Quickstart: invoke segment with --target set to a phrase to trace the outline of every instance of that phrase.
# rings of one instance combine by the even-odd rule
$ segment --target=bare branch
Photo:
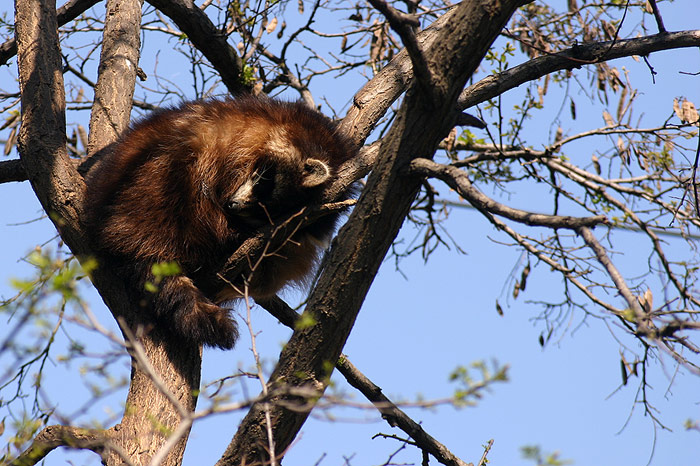
[[[352,386],[358,390],[370,401],[375,405],[389,425],[393,427],[398,427],[414,439],[416,445],[421,449],[430,453],[443,465],[466,466],[464,462],[454,455],[442,444],[430,435],[418,424],[383,394],[381,388],[375,384],[350,362],[346,355],[341,354],[335,366],[348,382]],[[268,301],[257,302],[290,329],[294,329],[300,316],[279,297],[275,297]]]
[[[503,231],[516,241],[516,243],[522,247],[529,253],[562,274],[565,278],[584,294],[589,300],[616,315],[619,315],[621,311],[610,304],[600,299],[588,289],[582,281],[577,278],[578,271],[562,264],[553,259],[547,251],[543,251],[534,246],[531,241],[521,235],[503,221],[487,212],[482,210],[482,214],[497,228]]]
[[[356,368],[346,357],[342,356],[335,365],[351,385],[363,393],[369,401],[375,404],[385,420],[392,426],[397,426],[412,438],[417,446],[423,451],[431,454],[442,464],[454,466],[468,466],[465,462],[458,458],[441,443],[430,435],[417,423],[401,410],[389,399],[383,394],[381,388],[376,385]]]
[[[202,52],[219,74],[224,84],[231,94],[235,95],[249,90],[241,79],[243,64],[241,59],[233,47],[228,44],[226,35],[222,31],[218,30],[204,12],[194,4],[193,0],[148,0],[148,2],[172,19],[198,50]]]
[[[499,95],[524,83],[539,78],[556,71],[568,69],[578,68],[586,64],[592,64],[628,56],[639,55],[645,56],[654,52],[679,48],[700,47],[700,30],[692,30],[630,39],[602,42],[575,46],[566,50],[554,54],[541,56],[505,71],[487,77],[465,89],[459,98],[459,108],[465,109]]]
[[[609,258],[605,250],[595,237],[589,228],[585,227],[581,227],[577,231],[595,254],[598,260],[605,269],[609,275],[619,292],[625,300],[629,308],[634,312],[635,320],[638,326],[638,334],[654,337],[650,332],[653,325],[649,317],[642,308],[637,297],[631,292],[622,276]]]
[[[450,165],[442,165],[430,160],[418,158],[411,162],[411,172],[424,176],[434,177],[440,179],[457,192],[463,198],[472,204],[478,210],[502,216],[514,221],[532,226],[542,226],[555,229],[562,228],[575,230],[584,226],[588,227],[609,223],[606,217],[602,215],[587,218],[555,215],[538,214],[508,207],[489,198],[474,187],[469,180],[466,172]]]
[[[49,453],[54,449],[58,447],[64,447],[76,449],[90,450],[101,455],[109,443],[109,439],[103,430],[84,429],[75,427],[58,425],[52,425],[44,428],[33,440],[31,446],[15,459],[7,464],[10,466],[31,466],[37,464]],[[123,459],[129,464],[128,458]]]
[[[547,159],[544,164],[556,171],[560,171],[567,174],[571,179],[593,191],[603,196],[605,200],[626,214],[649,238],[652,242],[654,250],[662,265],[670,281],[674,286],[682,297],[698,305],[698,300],[692,296],[687,288],[672,271],[670,262],[666,258],[658,235],[653,231],[648,223],[643,221],[626,203],[610,195],[602,186],[591,180],[591,178],[578,173],[579,169],[559,160]],[[671,208],[669,212],[674,211]]]
[[[433,92],[433,82],[430,71],[416,38],[415,30],[420,24],[416,16],[404,13],[394,8],[382,0],[369,0],[370,4],[384,15],[388,21],[392,29],[398,33],[402,41],[411,60],[413,73],[425,93],[429,95]]]
[[[658,29],[659,29],[659,33],[666,33],[666,29],[664,25],[663,20],[657,5],[656,0],[648,0],[648,2],[652,9],[654,17],[656,21]]]
[[[102,0],[69,0],[64,5],[57,9],[56,14],[57,18],[57,22],[59,26],[63,25],[74,19],[88,9]],[[15,39],[13,38],[0,45],[0,65],[4,65],[12,57],[17,53],[17,44]]]

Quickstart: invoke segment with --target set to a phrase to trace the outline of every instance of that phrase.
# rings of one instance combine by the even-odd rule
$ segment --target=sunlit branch
[[[88,155],[94,155],[116,141],[126,129],[130,123],[131,108],[140,54],[140,30],[142,15],[142,4],[140,0],[120,1],[108,0],[106,5],[107,11],[102,39],[98,78],[94,88],[94,96],[89,126]]]
[[[602,215],[586,218],[533,213],[509,207],[490,199],[474,187],[469,180],[466,172],[456,167],[448,165],[442,165],[426,159],[414,159],[411,164],[411,171],[416,174],[440,179],[457,192],[462,197],[479,210],[502,216],[514,221],[532,226],[542,226],[556,229],[560,228],[575,229],[585,226],[592,226],[609,223],[606,217]]]
[[[563,51],[538,57],[505,71],[487,77],[465,89],[460,96],[459,103],[460,108],[465,109],[490,99],[522,84],[539,78],[556,71],[578,68],[586,64],[592,64],[607,61],[618,58],[636,55],[646,55],[655,52],[677,48],[700,47],[700,30],[692,30],[662,34],[637,38],[577,45]]]
[[[651,320],[647,314],[642,308],[636,296],[631,292],[622,276],[609,258],[605,249],[600,244],[588,227],[581,227],[576,230],[595,254],[597,259],[607,272],[619,292],[625,300],[628,306],[634,313],[636,323],[638,326],[638,333],[645,336],[656,337],[650,333],[653,327]]]
[[[107,448],[116,450],[126,465],[133,466],[128,455],[123,451],[114,447],[103,430],[77,428],[72,426],[52,425],[44,428],[33,440],[30,446],[14,460],[9,462],[7,466],[30,466],[38,463],[55,448],[62,447],[77,449],[89,450],[101,455]]]

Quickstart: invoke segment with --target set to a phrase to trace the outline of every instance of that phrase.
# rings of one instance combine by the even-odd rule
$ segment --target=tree
[[[87,272],[123,332],[123,344],[133,361],[125,410],[116,426],[106,429],[83,429],[64,422],[45,426],[25,445],[17,434],[22,451],[12,464],[34,464],[59,445],[99,452],[105,464],[180,464],[192,423],[210,412],[249,408],[218,464],[278,464],[315,405],[324,401],[333,366],[377,408],[390,425],[399,427],[423,453],[445,464],[464,464],[369,382],[341,353],[377,271],[387,253],[399,258],[419,251],[426,259],[440,246],[459,251],[440,221],[450,212],[473,206],[525,258],[513,278],[513,300],[523,291],[536,266],[561,276],[563,293],[540,303],[544,346],[577,313],[604,321],[632,348],[621,351],[623,383],[638,375],[641,401],[648,415],[657,416],[646,396],[650,360],[669,356],[679,369],[698,375],[697,346],[692,337],[698,327],[694,228],[700,225],[695,177],[700,147],[691,145],[697,138],[698,115],[690,99],[677,99],[674,108],[645,127],[633,112],[638,97],[629,74],[609,62],[620,57],[643,57],[653,78],[650,53],[700,45],[700,31],[667,32],[656,2],[569,2],[564,12],[547,3],[518,0],[472,0],[450,7],[440,2],[405,2],[402,6],[374,0],[367,5],[265,3],[166,1],[107,0],[104,17],[86,13],[97,0],[71,0],[57,11],[53,2],[15,1],[14,40],[9,37],[0,50],[3,64],[17,54],[18,89],[3,93],[7,149],[16,144],[20,159],[1,162],[1,181],[28,181],[74,259],[56,260],[38,252],[30,258],[41,272],[35,281],[18,284],[19,294],[3,303],[17,329],[6,336],[1,349],[16,358],[15,372],[0,383],[18,395],[1,402],[7,407],[23,398],[30,363],[45,361],[68,304],[77,304],[76,322],[120,341],[93,318],[78,291],[76,281]],[[257,363],[261,395],[218,403],[214,392],[210,409],[195,411],[200,385],[201,351],[153,328],[148,331],[136,325],[139,305],[118,276],[103,266],[83,230],[84,174],[129,125],[132,105],[146,111],[188,95],[156,70],[141,89],[136,81],[147,77],[139,65],[139,52],[157,35],[166,35],[174,50],[188,59],[195,97],[290,90],[311,106],[331,97],[350,104],[338,124],[359,150],[324,195],[329,202],[342,187],[368,176],[351,215],[338,234],[299,316],[279,297],[259,304],[294,330],[269,374]],[[266,246],[285,238],[270,227],[244,244],[211,279],[250,275],[250,266]],[[621,273],[613,251],[617,230],[633,229],[646,239],[647,269]],[[17,334],[43,312],[47,291],[58,291],[59,322],[36,347],[25,346]],[[550,92],[569,108],[570,118],[554,114],[555,132],[525,140],[528,119],[536,120]],[[470,373],[458,369],[453,376],[465,384],[452,401],[466,402],[506,375],[505,368],[481,366],[483,379],[475,383]],[[363,86],[341,96],[319,95],[314,84],[329,75],[338,79],[363,72],[373,75]],[[542,197],[541,205],[512,208],[509,196],[532,190]],[[31,432],[52,420],[52,414],[36,400],[33,421],[20,426]],[[394,242],[405,221],[414,223],[423,234],[409,245]],[[327,15],[347,18],[347,29],[326,33],[315,28]],[[603,107],[604,125],[597,128],[588,109],[578,110],[581,99]],[[687,246],[681,258],[671,257],[664,238],[670,233]],[[527,84],[518,104],[506,109],[505,92]],[[577,142],[590,140],[595,151],[584,159],[577,151]],[[79,124],[83,107],[90,107],[89,134]],[[75,115],[75,136],[67,137],[66,115]],[[303,21],[293,27],[291,7],[298,6]],[[572,133],[579,112],[585,114],[584,129]],[[520,48],[524,63],[511,67],[508,63]],[[95,70],[93,56],[99,48],[101,57]],[[570,90],[577,85],[584,98]]]

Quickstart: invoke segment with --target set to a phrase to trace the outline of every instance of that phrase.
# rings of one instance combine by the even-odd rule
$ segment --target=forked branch
[[[477,209],[483,212],[487,212],[501,216],[517,222],[532,226],[541,226],[556,229],[562,228],[575,230],[584,227],[590,227],[601,224],[607,224],[609,220],[603,215],[588,217],[578,217],[540,214],[521,210],[506,206],[493,200],[486,196],[473,186],[469,180],[466,172],[450,165],[442,165],[430,160],[418,158],[411,162],[411,172],[423,176],[434,177],[443,181]]]

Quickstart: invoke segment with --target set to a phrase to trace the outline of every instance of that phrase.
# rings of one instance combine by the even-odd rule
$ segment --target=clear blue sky
[[[400,262],[401,274],[390,259],[384,264],[372,288],[345,349],[346,355],[394,401],[447,397],[457,387],[448,385],[447,376],[457,365],[468,365],[477,359],[510,365],[510,382],[497,385],[476,406],[457,410],[447,405],[433,410],[407,410],[430,433],[465,461],[478,461],[489,438],[496,439],[488,459],[495,465],[531,464],[521,459],[520,446],[539,445],[546,451],[556,451],[578,465],[632,465],[685,466],[700,465],[700,432],[683,430],[686,418],[700,419],[700,378],[681,371],[666,357],[650,365],[651,402],[660,410],[659,418],[674,432],[659,430],[634,402],[638,378],[620,390],[619,345],[602,321],[575,316],[565,335],[542,350],[537,339],[545,327],[533,320],[541,309],[526,300],[557,299],[551,290],[560,290],[560,277],[541,266],[532,272],[526,293],[513,301],[507,277],[521,258],[521,252],[490,240],[505,240],[475,210],[454,211],[446,226],[467,254],[439,249],[426,264],[417,254]],[[325,454],[319,465],[379,465],[401,445],[393,440],[370,438],[378,432],[405,436],[389,426],[371,409],[347,408],[313,414],[284,461],[287,466],[313,465]],[[50,240],[56,233],[47,219],[25,224],[42,215],[27,183],[0,184],[0,295],[9,296],[8,278],[29,274],[29,267],[17,260],[34,247]],[[697,104],[700,100],[698,77],[679,75],[677,71],[700,71],[700,52],[692,50],[658,53],[649,58],[658,73],[654,86],[644,64],[628,59],[615,62],[615,66],[627,68],[644,94],[636,110],[649,125],[670,114],[673,97],[684,95]],[[237,414],[216,416],[198,423],[192,433],[184,464],[199,465],[214,464],[237,427]],[[61,363],[55,357],[44,380],[48,399],[58,404],[61,413],[72,413],[90,397],[78,372],[81,362]],[[208,382],[253,365],[245,333],[234,352],[205,350],[203,380]],[[253,323],[262,355],[271,367],[289,332],[258,308],[253,309]],[[669,30],[700,28],[695,0],[659,3]],[[634,233],[620,233],[615,236],[626,252],[617,259],[626,272],[646,267],[646,258],[634,253],[645,242]],[[105,419],[105,410],[121,411],[123,391],[95,404],[80,420]],[[58,465],[73,457],[75,464],[100,464],[96,455],[52,452],[45,464]],[[332,93],[339,106],[348,100],[359,85],[339,86],[330,81],[317,94]],[[600,110],[580,108],[579,124],[590,128],[602,124]],[[537,193],[528,190],[509,200],[514,205],[537,210]],[[410,446],[396,457],[395,462],[420,464],[420,454]],[[529,131],[549,131],[554,108],[530,125]],[[335,374],[335,390],[351,395],[359,403],[364,399]],[[106,325],[111,321],[100,299],[93,296],[92,307]],[[82,334],[90,351],[104,351],[104,340]],[[68,343],[65,335],[59,334],[57,354],[66,354]],[[122,376],[128,374],[124,358],[112,368]],[[409,241],[415,234],[409,224],[400,235]],[[581,154],[569,153],[570,157],[590,158],[590,150],[581,147]],[[496,298],[505,307],[504,318],[495,311]],[[253,380],[246,383],[251,395],[260,390]],[[529,132],[530,142],[548,140]],[[671,251],[681,257],[684,253],[680,245]],[[3,322],[0,326],[0,340],[7,327]],[[1,370],[5,371],[7,360],[0,358]],[[169,77],[176,80],[179,74],[175,69]]]

